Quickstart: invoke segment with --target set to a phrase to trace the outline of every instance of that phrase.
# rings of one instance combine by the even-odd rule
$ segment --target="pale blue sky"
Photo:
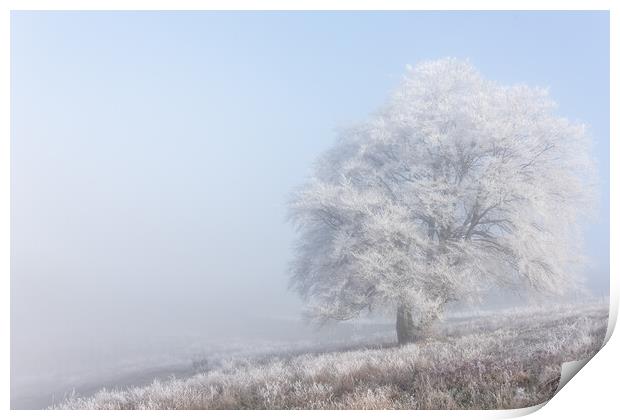
[[[244,316],[298,316],[298,300],[286,290],[286,271],[293,233],[285,218],[285,197],[309,172],[312,161],[336,139],[334,129],[361,119],[376,109],[397,84],[407,64],[447,56],[467,58],[488,78],[505,83],[523,83],[548,87],[561,115],[586,123],[595,141],[601,184],[599,217],[586,231],[587,252],[592,261],[589,284],[596,295],[607,294],[609,274],[609,20],[607,12],[336,12],[332,13],[202,12],[47,13],[13,12],[11,21],[12,123],[12,322],[28,337],[66,327],[76,334],[80,323],[111,329],[131,323],[141,327],[156,319],[158,328],[172,328],[186,318],[219,318],[242,305]]]

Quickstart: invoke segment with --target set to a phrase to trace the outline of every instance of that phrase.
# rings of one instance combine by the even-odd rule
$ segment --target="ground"
[[[104,389],[86,398],[75,394],[51,408],[64,409],[495,409],[528,407],[544,402],[552,397],[559,383],[562,363],[591,357],[600,349],[606,332],[608,315],[608,305],[588,304],[514,310],[463,316],[453,316],[439,323],[429,338],[410,345],[398,347],[389,333],[371,335],[366,342],[340,343],[334,345],[261,354],[222,355],[195,361],[196,374],[190,377],[155,381],[147,386]]]

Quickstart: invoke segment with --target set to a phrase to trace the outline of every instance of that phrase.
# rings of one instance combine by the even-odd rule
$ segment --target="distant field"
[[[195,375],[182,379],[156,380],[147,386],[103,389],[89,397],[72,396],[52,407],[58,409],[494,409],[527,407],[546,401],[554,395],[559,381],[562,362],[591,357],[601,348],[607,327],[608,305],[559,306],[536,309],[518,310],[453,317],[438,324],[432,337],[422,342],[402,347],[395,346],[387,331],[382,334],[373,331],[368,340],[335,341],[333,345],[294,347],[264,352],[239,352],[232,356],[225,353],[194,361]]]

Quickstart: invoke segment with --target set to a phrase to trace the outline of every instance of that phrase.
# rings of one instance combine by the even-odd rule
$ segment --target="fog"
[[[407,63],[447,55],[469,57],[487,77],[505,82],[549,86],[562,114],[586,122],[596,142],[601,197],[598,217],[585,227],[587,252],[590,258],[587,287],[594,296],[607,296],[609,279],[609,123],[608,22],[601,13],[580,14],[592,31],[573,31],[576,14],[459,13],[64,13],[13,12],[11,20],[11,361],[12,400],[15,406],[39,406],[52,393],[126,369],[181,365],[218,342],[239,340],[270,341],[311,340],[319,334],[300,322],[302,301],[286,287],[294,230],[286,220],[286,201],[292,189],[304,181],[316,156],[336,140],[336,130],[373,112],[396,84]],[[513,54],[496,59],[506,49]]]

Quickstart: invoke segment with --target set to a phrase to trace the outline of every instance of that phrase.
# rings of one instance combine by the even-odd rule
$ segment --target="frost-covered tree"
[[[338,142],[318,160],[313,177],[292,196],[289,213],[299,232],[293,264],[291,285],[307,300],[310,315],[319,320],[346,320],[375,309],[395,313],[398,343],[412,342],[440,315],[447,302],[477,299],[492,287],[529,289],[545,293],[561,294],[579,283],[580,251],[579,220],[587,214],[592,178],[589,142],[584,127],[554,115],[554,105],[545,90],[522,85],[506,87],[485,79],[467,62],[444,58],[409,68],[404,80],[381,109],[365,121],[342,132]]]

